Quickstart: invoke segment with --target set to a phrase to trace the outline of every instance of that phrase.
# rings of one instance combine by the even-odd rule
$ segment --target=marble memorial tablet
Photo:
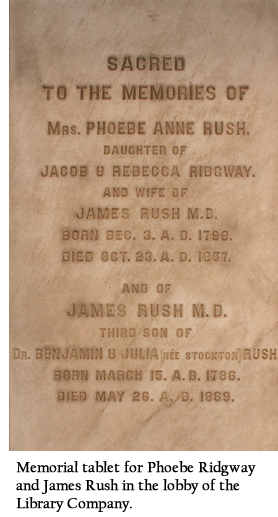
[[[185,0],[157,1],[11,0],[11,219],[10,448],[18,450],[278,450],[277,243],[277,21],[277,2]]]

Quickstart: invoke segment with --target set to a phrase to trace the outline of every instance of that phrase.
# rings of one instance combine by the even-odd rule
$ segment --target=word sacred
[[[170,71],[172,70],[181,71],[185,69],[185,58],[182,56],[143,56],[133,57],[126,55],[122,58],[115,56],[109,56],[107,60],[107,68],[112,71],[119,69],[121,71],[126,70],[135,71],[133,70],[145,71],[143,70],[158,71],[160,70],[165,71]]]

